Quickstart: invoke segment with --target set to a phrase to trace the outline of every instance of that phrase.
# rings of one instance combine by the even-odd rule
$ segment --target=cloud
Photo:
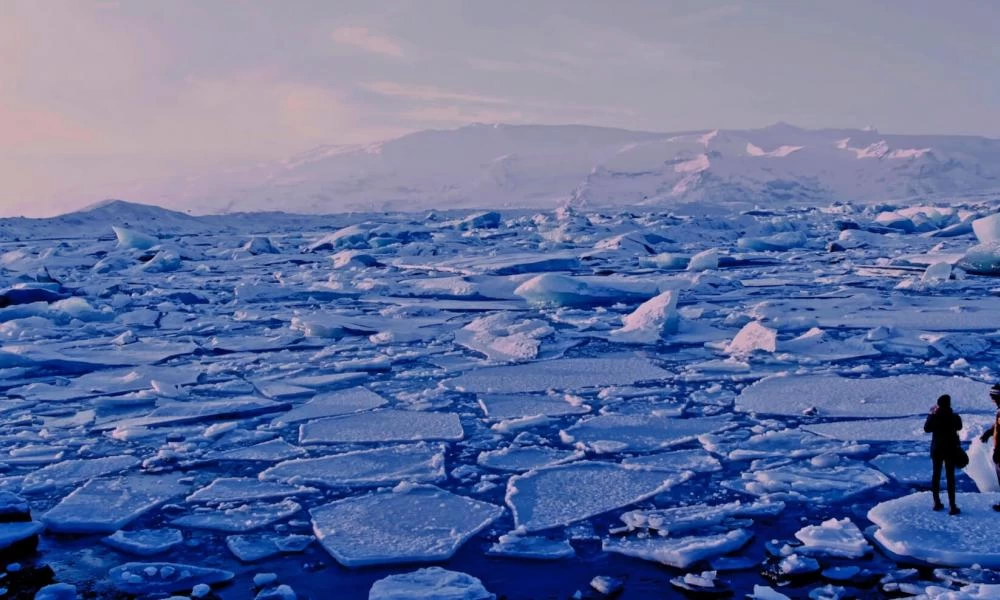
[[[374,54],[394,58],[404,58],[404,53],[401,45],[390,37],[374,33],[365,27],[353,26],[343,26],[335,29],[331,34],[331,39],[338,44],[355,48]]]
[[[363,89],[382,96],[405,98],[425,102],[456,102],[486,104],[510,104],[509,100],[502,98],[457,92],[446,90],[432,86],[412,85],[386,81],[377,81],[360,85]]]

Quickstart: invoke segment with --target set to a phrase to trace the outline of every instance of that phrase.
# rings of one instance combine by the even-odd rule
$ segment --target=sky
[[[320,145],[376,141],[423,129],[456,127],[470,123],[575,123],[657,131],[761,127],[781,120],[805,127],[875,127],[892,133],[961,133],[1000,137],[1000,50],[995,37],[1000,4],[984,0],[791,1],[583,0],[289,0],[280,2],[229,0],[0,0],[0,216],[56,214],[114,196],[129,184],[284,158]]]

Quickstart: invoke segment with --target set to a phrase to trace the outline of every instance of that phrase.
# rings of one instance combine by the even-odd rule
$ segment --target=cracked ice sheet
[[[416,444],[357,451],[316,458],[290,460],[274,466],[260,473],[259,478],[265,481],[278,481],[311,484],[326,487],[371,487],[397,483],[401,481],[429,483],[445,479],[444,465],[445,461],[443,445]]]
[[[487,418],[493,420],[501,420],[538,415],[551,416],[558,416],[584,414],[590,411],[590,407],[584,404],[571,402],[569,398],[562,396],[525,396],[483,395],[478,398],[479,405]]]
[[[279,416],[273,420],[271,424],[278,425],[291,424],[314,419],[337,416],[379,408],[387,403],[383,397],[361,386],[348,389],[330,392],[319,395]]]
[[[520,472],[567,463],[584,458],[585,454],[583,452],[531,446],[512,446],[506,448],[490,451],[481,452],[477,458],[477,464],[484,467],[495,470]]]
[[[231,478],[223,477],[215,480],[208,485],[200,488],[185,499],[187,502],[215,504],[251,500],[262,500],[285,499],[293,496],[315,494],[319,491],[314,488],[286,484],[270,481],[263,481],[251,478]]]
[[[50,531],[61,533],[111,533],[124,527],[133,520],[186,491],[188,486],[178,484],[179,476],[132,475],[117,479],[107,480],[91,480],[73,492],[40,518]]]
[[[440,561],[449,559],[463,543],[497,519],[504,512],[501,507],[450,493],[433,486],[398,486],[395,490],[347,498],[310,510],[314,533],[324,547],[340,564],[351,568],[369,565]]]
[[[658,382],[672,378],[671,373],[657,367],[647,360],[638,356],[603,358],[568,358],[511,366],[488,367],[471,371],[445,382],[446,386],[456,390],[474,393],[511,394],[537,392],[553,389],[567,390],[618,385],[630,385],[641,381]]]
[[[766,432],[754,435],[747,439],[736,437],[729,439],[723,436],[707,435],[698,438],[704,448],[711,452],[725,456],[731,460],[747,460],[765,458],[807,458],[832,452],[838,456],[855,455],[867,452],[869,447],[865,445],[851,445],[810,432],[808,426],[797,429],[788,429]]]
[[[691,536],[679,538],[604,539],[601,546],[605,552],[609,552],[656,562],[676,568],[685,569],[696,562],[737,551],[748,543],[754,535],[745,529],[737,529],[727,533],[704,536]]]
[[[206,455],[206,460],[225,461],[248,461],[275,462],[300,456],[306,453],[304,449],[290,444],[281,439],[277,439],[250,446],[221,451],[212,452]]]
[[[942,511],[931,511],[932,500],[929,492],[921,492],[879,503],[867,513],[868,519],[878,527],[874,534],[874,540],[891,554],[910,558],[940,566],[970,567],[975,564],[988,569],[1000,569],[1000,538],[996,534],[996,513],[991,506],[1000,501],[1000,493],[959,493],[957,501],[963,513],[957,518]]]
[[[830,467],[821,467],[807,463],[792,464],[744,472],[739,480],[724,481],[721,485],[726,488],[774,500],[792,500],[822,502],[837,502],[879,487],[889,481],[887,477],[878,471],[859,464],[840,464]]]
[[[564,526],[619,508],[635,504],[665,491],[691,477],[690,471],[673,474],[600,462],[581,462],[536,470],[511,478],[508,482],[505,500],[513,512],[516,526],[529,532]]]
[[[224,510],[213,508],[205,510],[199,510],[171,521],[174,526],[196,529],[203,529],[233,533],[241,533],[267,526],[292,516],[300,510],[301,506],[292,500],[285,500],[280,502],[271,504],[248,504]]]
[[[815,410],[815,415],[823,417],[887,417],[923,415],[940,394],[951,394],[954,409],[960,413],[986,411],[982,400],[988,397],[989,385],[965,378],[918,374],[866,379],[853,379],[828,375],[778,376],[766,378],[744,389],[737,398],[735,406],[737,411],[777,415],[800,416],[806,412]]]
[[[100,430],[172,425],[226,418],[245,418],[282,410],[288,407],[287,403],[255,398],[237,398],[210,401],[194,400],[185,402],[165,401],[145,416],[125,419],[100,425],[96,428]]]
[[[886,442],[903,441],[925,441],[929,443],[930,437],[924,430],[925,417],[839,421],[801,426],[806,430],[825,437],[847,441],[882,441]],[[961,439],[968,441],[992,425],[995,417],[987,415],[967,415],[962,415],[964,427],[959,433]]]
[[[91,479],[129,469],[138,465],[140,460],[132,456],[123,455],[89,459],[81,459],[69,460],[49,465],[28,473],[22,481],[21,492],[26,494],[43,492],[59,488],[72,486]]]
[[[369,442],[424,441],[438,440],[458,441],[464,438],[464,431],[457,413],[451,413],[398,410],[389,409],[329,418],[308,422],[300,426],[300,444],[364,443]]]
[[[670,416],[659,416],[644,414],[609,414],[586,418],[559,433],[564,443],[573,445],[579,449],[600,453],[645,452],[659,450],[693,440],[701,435],[723,430],[732,425],[728,416],[679,418]]]

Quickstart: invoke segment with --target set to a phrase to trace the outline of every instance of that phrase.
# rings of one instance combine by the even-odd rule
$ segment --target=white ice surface
[[[701,435],[726,429],[732,424],[728,416],[682,418],[644,414],[607,414],[584,418],[576,424],[560,432],[563,442],[584,449],[598,453],[643,452],[656,451],[693,440]]]
[[[309,420],[348,414],[379,408],[387,403],[385,399],[364,387],[349,388],[349,389],[323,393],[277,417],[272,422],[277,425],[291,424]]]
[[[850,558],[859,558],[873,551],[859,528],[847,517],[840,519],[829,519],[818,525],[811,525],[804,527],[795,533],[795,537],[804,544],[795,550],[812,555],[823,555]]]
[[[346,498],[311,510],[313,529],[317,538],[327,551],[342,565],[354,568],[368,565],[441,561],[449,559],[461,545],[500,516],[504,510],[494,505],[453,494],[432,486],[407,486],[396,490]]]
[[[429,567],[406,573],[394,574],[378,580],[372,585],[368,596],[368,600],[494,600],[496,596],[487,591],[479,579],[464,573],[446,570],[440,567]]]
[[[411,445],[392,446],[312,458],[296,459],[280,463],[260,473],[259,478],[266,481],[280,481],[315,485],[323,487],[369,487],[396,483],[403,481],[418,483],[439,481],[444,478],[444,447],[420,443]]]
[[[463,439],[464,433],[458,414],[451,413],[397,410],[380,410],[375,411],[322,419],[305,423],[300,427],[300,444],[318,444],[446,440],[455,441]]]
[[[507,485],[506,502],[513,512],[516,526],[530,532],[563,526],[619,508],[635,504],[666,490],[690,477],[689,471],[673,474],[601,462],[581,462],[536,470],[510,478]]]
[[[64,498],[55,506],[41,516],[41,520],[50,531],[61,533],[113,533],[137,518],[185,492],[187,487],[178,483],[178,476],[131,475],[117,479],[92,479]]]
[[[697,562],[730,553],[738,550],[748,543],[753,536],[752,532],[742,529],[737,529],[727,533],[677,538],[660,538],[656,537],[619,539],[615,538],[605,539],[601,545],[604,551],[656,562],[679,569],[685,569]]]
[[[508,394],[538,392],[553,389],[567,390],[616,385],[629,385],[639,382],[664,380],[669,377],[669,373],[657,367],[645,359],[634,357],[609,357],[605,358],[568,358],[521,365],[490,367],[473,370],[445,383],[453,389],[474,393]]]

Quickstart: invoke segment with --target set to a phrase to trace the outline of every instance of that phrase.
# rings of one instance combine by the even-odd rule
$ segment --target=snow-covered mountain
[[[679,204],[693,202],[756,204],[823,203],[839,200],[865,202],[974,196],[1000,189],[1000,140],[969,136],[887,135],[873,129],[857,130],[838,129],[808,130],[781,123],[763,129],[702,131],[666,134],[581,126],[471,125],[454,130],[418,132],[378,144],[362,146],[323,146],[290,159],[130,190],[128,197],[203,213],[249,211],[318,213],[446,208],[549,208],[567,202],[590,207]]]

